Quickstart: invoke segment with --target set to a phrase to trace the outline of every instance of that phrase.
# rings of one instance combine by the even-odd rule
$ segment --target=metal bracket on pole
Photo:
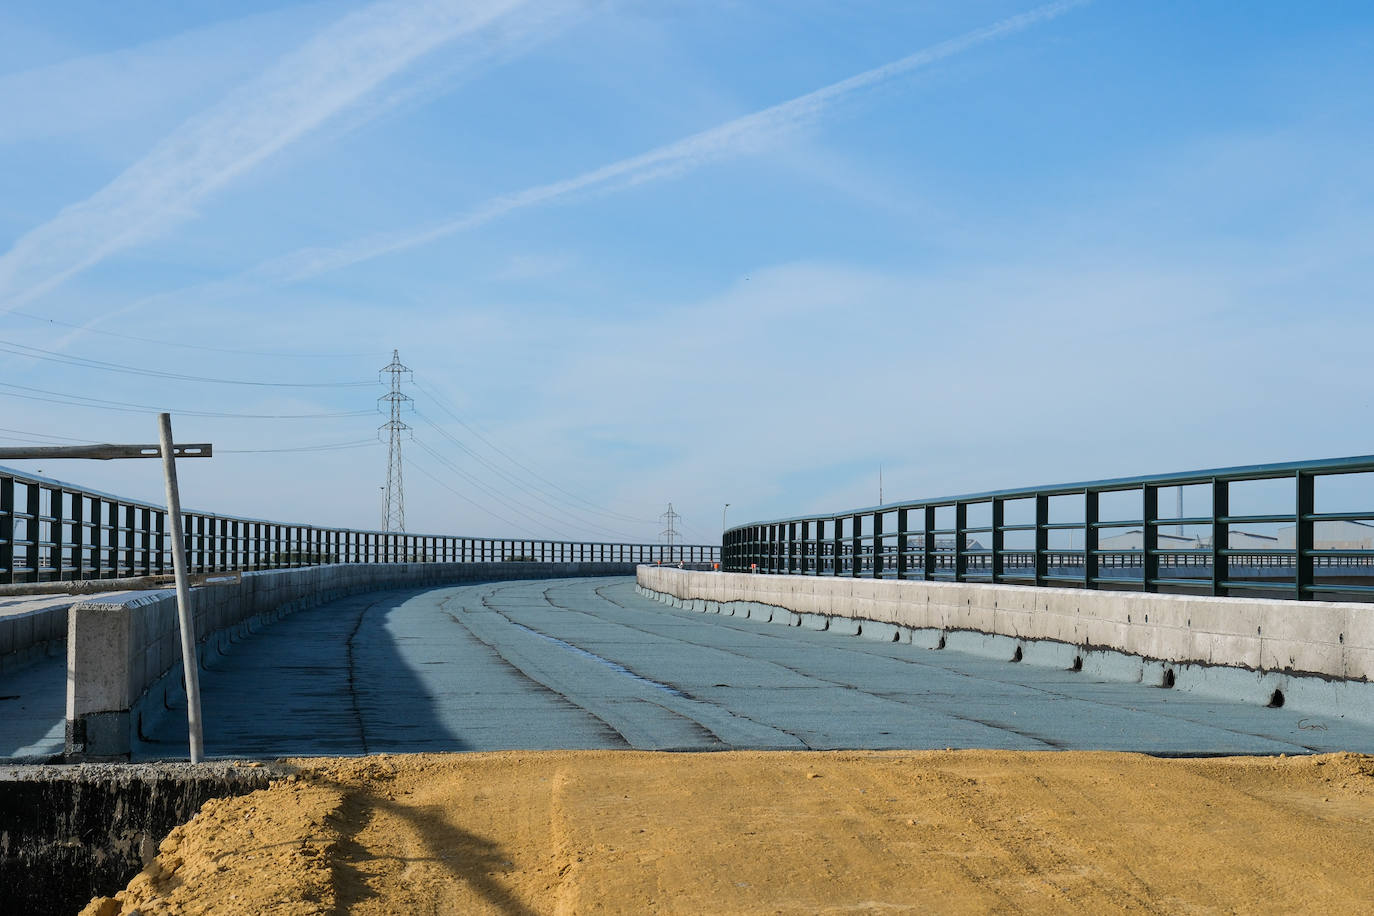
[[[96,444],[97,445],[0,448],[0,460],[45,459],[85,459],[104,460],[138,458],[162,458],[162,445],[130,445]],[[212,457],[212,444],[183,444],[172,446],[174,456],[186,458],[201,457],[207,458]]]

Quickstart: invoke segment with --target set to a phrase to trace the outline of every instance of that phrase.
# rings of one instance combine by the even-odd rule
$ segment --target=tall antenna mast
[[[388,460],[385,492],[382,511],[383,530],[405,532],[404,492],[402,465],[402,444],[403,433],[409,432],[411,427],[400,419],[403,407],[413,400],[401,391],[402,377],[412,371],[400,362],[398,351],[394,349],[391,363],[378,371],[391,374],[389,391],[378,399],[379,403],[389,402],[389,420],[378,429],[388,431]]]
[[[668,505],[668,510],[659,517],[665,521],[666,529],[659,534],[666,537],[670,555],[676,539],[679,535],[675,526],[676,521],[682,517],[674,511],[671,501]]]

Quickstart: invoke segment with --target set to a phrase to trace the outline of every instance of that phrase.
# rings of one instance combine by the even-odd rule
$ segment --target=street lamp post
[[[731,504],[727,503],[723,506],[722,517],[722,536],[726,529],[726,518],[728,510]]]

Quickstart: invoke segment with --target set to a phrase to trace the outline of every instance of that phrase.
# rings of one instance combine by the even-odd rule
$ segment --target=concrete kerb
[[[1366,674],[1351,676],[1294,668],[1298,660],[1320,666],[1374,663],[1374,613],[1371,605],[1208,598],[967,584],[854,580],[692,572],[640,567],[637,580],[645,595],[667,601],[674,590],[687,595],[705,589],[724,606],[736,604],[771,607],[771,620],[820,631],[897,641],[928,650],[950,649],[1007,661],[1080,672],[1090,677],[1186,691],[1243,702],[1282,706],[1374,723],[1374,687]],[[1300,644],[1305,632],[1292,621],[1319,604],[1313,645]],[[1247,623],[1221,619],[1228,607],[1233,614],[1259,616],[1251,637],[1243,634]],[[764,597],[792,603],[792,608],[753,600]],[[1263,665],[1276,659],[1287,667],[1274,670]],[[1198,633],[1199,623],[1223,631]],[[777,579],[789,579],[790,591],[780,587]],[[1075,607],[1065,608],[1065,595]]]
[[[180,649],[175,630],[175,594],[169,590],[123,594],[116,601],[77,602],[67,615],[67,758],[71,760],[128,759],[144,718],[159,715],[181,691]],[[476,581],[629,574],[632,564],[583,562],[575,563],[500,562],[496,563],[408,564],[355,564],[245,573],[240,583],[193,589],[190,596],[197,635],[197,652],[202,668],[207,653],[262,629],[283,616],[352,594]]]

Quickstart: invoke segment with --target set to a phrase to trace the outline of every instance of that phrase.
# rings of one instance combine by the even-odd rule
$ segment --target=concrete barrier
[[[37,659],[59,651],[66,635],[68,608],[80,599],[73,598],[68,601],[59,603],[47,602],[38,607],[25,607],[0,614],[0,675],[19,668]]]
[[[636,578],[643,591],[729,607],[732,603],[773,606],[775,621],[785,622],[784,613],[809,629],[855,633],[854,620],[893,625],[917,647],[957,649],[993,657],[1085,671],[1094,675],[1309,709],[1374,721],[1374,604],[1207,597],[1131,592],[959,583],[701,572],[640,566]],[[890,639],[891,628],[873,634]]]
[[[181,661],[173,590],[122,593],[113,600],[80,601],[67,613],[67,644],[66,755],[71,760],[127,759],[137,730],[139,710],[152,688],[165,680],[180,682]],[[246,573],[239,583],[193,589],[190,596],[200,652],[214,633],[250,628],[302,609],[352,594],[397,588],[425,587],[476,581],[630,574],[635,567],[626,563],[585,562],[573,563],[498,562],[480,563],[348,564]]]

